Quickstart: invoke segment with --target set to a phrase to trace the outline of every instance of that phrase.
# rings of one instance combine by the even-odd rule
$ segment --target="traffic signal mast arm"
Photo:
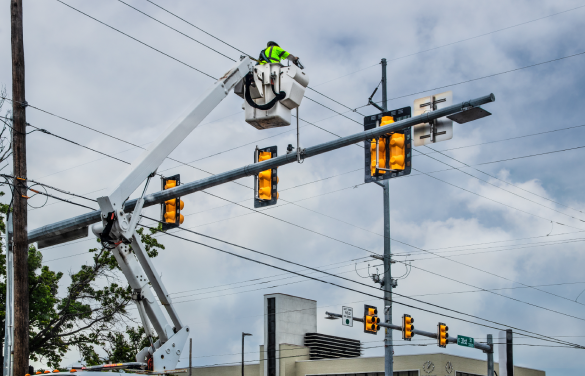
[[[413,334],[435,339],[437,339],[437,333],[423,331],[417,329],[413,329],[412,332]],[[402,327],[400,326],[381,322],[377,324],[381,327],[385,327],[393,330],[402,331]],[[487,352],[491,352],[492,348],[486,344],[475,342],[474,347],[483,351]],[[342,318],[341,314],[326,312],[326,316],[334,318]],[[457,343],[457,337],[448,337],[448,343]],[[363,322],[363,318],[353,316],[353,321]]]
[[[488,95],[403,120],[381,127],[358,133],[304,149],[302,155],[304,159],[318,155],[363,141],[372,139],[390,133],[453,114],[461,112],[466,108],[479,106],[495,101],[495,95]],[[184,184],[178,187],[148,195],[144,197],[144,207],[155,205],[176,197],[181,197],[248,176],[254,175],[262,171],[297,162],[297,157],[295,153],[286,154],[261,162],[249,165],[192,182]],[[32,230],[28,235],[29,243],[52,238],[97,222],[101,217],[101,211],[95,211]],[[139,201],[135,199],[126,202],[124,206],[124,212],[131,212]]]

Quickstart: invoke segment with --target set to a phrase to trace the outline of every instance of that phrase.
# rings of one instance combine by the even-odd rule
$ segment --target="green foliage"
[[[93,345],[102,346],[111,359],[119,356],[127,360],[131,351],[133,362],[137,351],[133,351],[143,342],[143,329],[137,330],[127,325],[132,321],[127,311],[127,307],[131,302],[131,289],[123,277],[111,250],[103,248],[93,248],[88,251],[92,254],[92,260],[81,266],[77,272],[70,274],[71,284],[59,293],[59,285],[64,273],[51,271],[49,267],[42,264],[42,253],[31,246],[28,253],[30,297],[30,330],[29,347],[31,360],[46,362],[50,367],[57,368],[64,355],[74,347],[79,348],[88,365],[102,363],[93,350]],[[2,321],[0,325],[0,341],[4,338],[4,326],[6,293],[5,249],[0,249],[0,313]],[[157,257],[159,249],[165,249],[153,236],[159,230],[152,230],[146,234],[142,228],[138,230],[149,257]],[[6,214],[9,206],[0,204],[0,212]],[[5,231],[4,217],[0,216],[0,230]],[[126,342],[124,331],[130,340]]]
[[[95,351],[94,347],[89,345],[84,345],[80,346],[81,352],[87,366],[109,363],[113,363],[136,362],[136,354],[144,348],[152,345],[150,340],[146,335],[143,327],[136,328],[132,327],[126,327],[125,334],[121,332],[110,332],[107,336],[107,341],[101,346],[107,356],[101,358]],[[151,341],[155,342],[159,338],[154,337]]]

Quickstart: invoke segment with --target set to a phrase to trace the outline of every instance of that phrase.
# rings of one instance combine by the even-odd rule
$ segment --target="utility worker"
[[[258,60],[261,66],[267,63],[278,63],[282,60],[287,60],[292,61],[297,66],[299,58],[282,49],[277,43],[273,41],[269,41],[267,44],[267,48],[261,51]]]

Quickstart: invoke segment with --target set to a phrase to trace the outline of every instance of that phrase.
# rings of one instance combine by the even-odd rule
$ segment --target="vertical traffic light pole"
[[[13,208],[13,231],[14,281],[14,315],[13,374],[18,376],[28,373],[29,359],[29,308],[28,255],[27,212],[27,188],[26,181],[27,175],[26,152],[26,108],[27,104],[25,98],[25,68],[23,38],[23,17],[22,0],[10,0],[11,22],[12,77],[13,127],[12,131],[13,149],[13,196],[12,200]]]
[[[489,333],[487,337],[487,342],[488,346],[492,347],[492,350],[487,352],[487,376],[494,376],[494,369],[493,348],[493,336]]]
[[[390,224],[390,196],[389,179],[383,180],[384,239],[384,305],[385,323],[392,324],[392,286],[391,263]],[[385,376],[393,376],[393,351],[392,330],[385,328]],[[387,101],[387,79],[386,72],[387,62],[384,57],[381,61],[382,67],[382,106],[385,112],[388,110]]]

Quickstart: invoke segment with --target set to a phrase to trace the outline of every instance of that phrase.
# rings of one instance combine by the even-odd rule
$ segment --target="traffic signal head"
[[[184,202],[177,197],[166,201],[162,204],[161,213],[162,231],[177,227],[184,222],[184,217],[181,213],[184,207]],[[162,189],[166,190],[180,186],[180,175],[178,174],[170,177],[162,177]]]
[[[370,146],[371,152],[371,175],[374,176],[381,174],[385,174],[387,172],[383,170],[377,170],[377,167],[386,169],[389,168],[388,163],[388,152],[387,148],[388,138],[387,136],[383,136],[378,139],[373,139]],[[394,118],[391,116],[385,116],[381,118],[380,127],[388,124],[394,123]]]
[[[414,320],[410,315],[404,314],[402,317],[402,339],[410,341],[414,334],[413,332],[414,328],[413,324]]]
[[[443,323],[439,323],[437,327],[437,334],[438,346],[441,347],[445,348],[447,346],[448,340],[448,329],[447,325]]]
[[[373,306],[368,305],[364,305],[364,333],[377,334],[380,328],[379,323],[380,321],[377,315],[377,308]]]
[[[389,163],[390,169],[395,170],[404,170],[405,166],[405,136],[406,135],[402,134],[395,133],[390,136],[390,154],[389,152],[390,158]]]
[[[386,134],[379,136],[368,141],[369,145],[365,144],[365,157],[366,161],[365,182],[374,182],[404,176],[411,173],[412,166],[412,158],[411,149],[412,145],[411,134],[411,129],[407,127],[399,130],[394,129]],[[364,130],[366,131],[385,126],[390,129],[395,123],[411,117],[411,107],[405,107],[400,109],[385,112],[364,118]]]
[[[254,207],[262,207],[276,204],[279,196],[277,189],[279,179],[277,175],[277,168],[273,168],[263,171],[262,171],[255,176],[255,190]],[[277,146],[274,146],[263,149],[256,149],[255,152],[254,162],[261,162],[277,157]]]
[[[376,176],[380,174],[385,174],[387,171],[379,170],[377,168],[377,166],[381,168],[387,168],[386,159],[386,137],[381,137],[378,139],[373,139],[371,142],[371,176]]]

